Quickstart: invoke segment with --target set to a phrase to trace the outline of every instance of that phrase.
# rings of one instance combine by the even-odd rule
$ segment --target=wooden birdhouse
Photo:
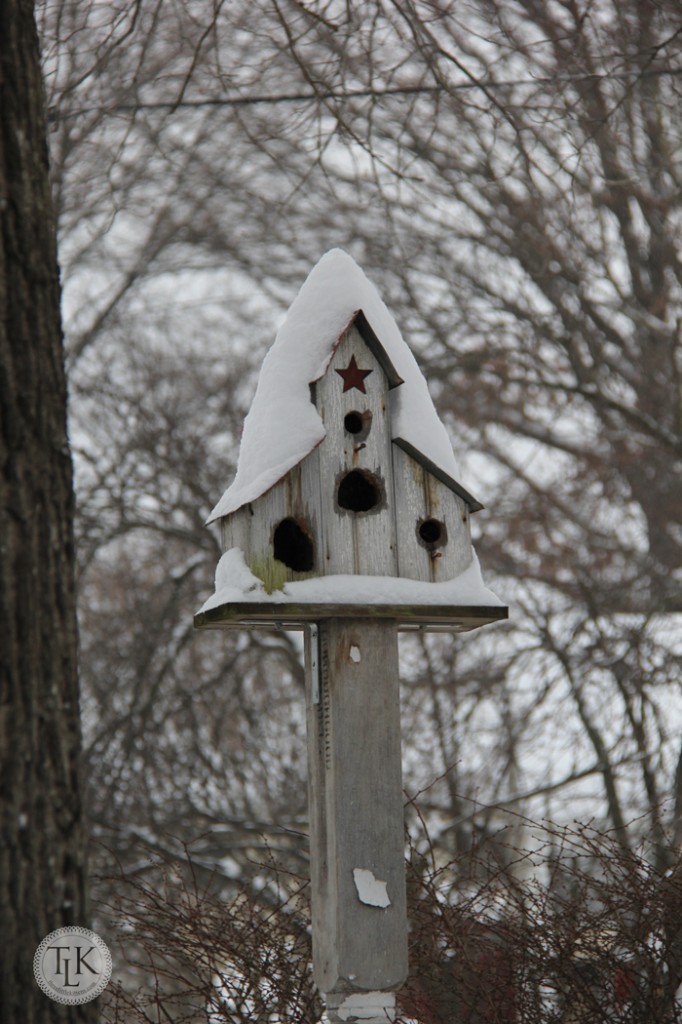
[[[277,627],[304,630],[309,783],[313,973],[331,1024],[357,1020],[377,1024],[396,1018],[396,993],[407,977],[408,941],[401,758],[398,629],[466,630],[507,617],[507,610],[482,582],[469,531],[470,515],[482,507],[461,485],[450,441],[414,359],[377,292],[350,257],[335,249],[318,262],[295,300],[263,364],[256,393],[244,427],[236,477],[210,516],[221,528],[224,551],[216,573],[216,591],[194,619],[199,628]]]
[[[198,627],[269,622],[306,622],[349,613],[397,619],[402,626],[466,629],[505,617],[507,611],[482,584],[471,543],[469,517],[483,506],[456,480],[458,471],[448,436],[436,413],[424,379],[388,311],[367,278],[347,254],[334,249],[313,270],[292,307],[263,366],[252,408],[245,423],[236,479],[210,516],[220,526],[225,554],[217,578],[216,593],[196,618]]]

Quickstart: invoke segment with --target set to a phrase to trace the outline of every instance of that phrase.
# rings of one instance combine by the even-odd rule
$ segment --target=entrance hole
[[[367,512],[380,504],[382,492],[377,478],[368,473],[358,470],[353,470],[343,477],[339,484],[337,498],[340,507],[355,513]]]
[[[344,418],[344,428],[349,434],[354,435],[361,439],[367,436],[371,425],[372,416],[370,411],[361,412],[354,410],[347,413]]]
[[[288,517],[281,521],[274,530],[273,540],[274,554],[275,559],[284,563],[287,567],[296,572],[307,572],[312,570],[314,565],[314,550],[311,538],[295,519]]]
[[[422,521],[418,526],[418,534],[421,541],[430,549],[441,546],[447,542],[447,531],[444,523],[433,518],[429,518]]]

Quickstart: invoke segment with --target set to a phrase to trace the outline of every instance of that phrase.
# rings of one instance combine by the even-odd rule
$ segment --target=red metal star
[[[336,369],[336,373],[342,377],[344,382],[343,392],[345,393],[353,388],[357,389],[363,393],[366,393],[364,380],[373,370],[364,370],[359,368],[354,355],[352,355],[349,365],[346,369]]]

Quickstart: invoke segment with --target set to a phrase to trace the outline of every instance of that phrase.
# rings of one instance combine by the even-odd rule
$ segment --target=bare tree
[[[2,705],[0,755],[2,835],[0,870],[1,1000],[5,1019],[28,1021],[93,1021],[93,1006],[64,1007],[44,996],[32,978],[33,955],[41,940],[58,926],[87,923],[86,850],[81,799],[79,707],[76,656],[72,468],[66,430],[66,392],[60,319],[55,225],[49,186],[44,102],[37,35],[31,2],[7,2],[0,13],[0,462],[0,676]]]
[[[198,525],[229,480],[255,369],[282,312],[313,261],[334,243],[347,247],[377,283],[424,367],[472,488],[486,503],[477,545],[487,575],[512,607],[512,623],[458,640],[403,644],[406,777],[446,858],[461,854],[484,836],[493,841],[508,811],[602,819],[628,850],[646,834],[659,868],[672,861],[682,826],[682,751],[679,744],[680,428],[680,12],[672,2],[436,3],[303,4],[285,0],[264,7],[255,26],[248,5],[110,8],[64,4],[44,11],[61,232],[81,500],[83,661],[89,704],[88,730],[99,824],[109,833],[108,807],[151,841],[217,826],[220,841],[204,846],[207,865],[229,840],[243,870],[267,819],[299,833],[305,806],[297,649],[283,636],[266,643],[190,637],[186,626],[209,586],[216,543]],[[263,789],[268,765],[286,765],[286,786]],[[189,783],[201,775],[200,805]]]

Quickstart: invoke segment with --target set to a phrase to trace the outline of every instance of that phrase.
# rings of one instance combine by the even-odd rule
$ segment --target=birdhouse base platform
[[[393,620],[400,631],[464,632],[508,618],[508,608],[504,606],[466,606],[386,604],[292,603],[245,602],[236,603],[228,602],[197,613],[194,618],[195,629],[208,629],[281,628],[292,631],[302,630],[309,624],[331,619],[355,618],[370,620]]]

